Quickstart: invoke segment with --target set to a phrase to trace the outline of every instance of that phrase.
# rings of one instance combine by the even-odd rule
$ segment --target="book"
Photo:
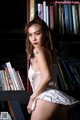
[[[75,4],[75,11],[76,17],[75,15],[76,19],[75,17],[76,20],[76,24],[77,34],[79,33],[79,17],[78,13],[79,13],[78,9],[78,5],[76,4]]]
[[[38,15],[41,19],[45,19],[43,17],[43,4],[41,3],[36,4],[38,5]]]
[[[62,88],[65,88],[65,90],[69,90],[69,86],[67,82],[66,83],[65,75],[63,71],[62,66],[59,59],[58,60],[58,64],[57,62],[58,66],[58,75],[60,75],[62,79],[61,79],[60,83],[61,81],[62,86],[65,86]]]
[[[4,86],[4,91],[8,90],[7,83],[5,76],[4,70],[1,70],[2,78],[2,79]]]
[[[64,9],[64,19],[65,29],[65,33],[69,33],[70,29],[69,16],[69,5],[67,4],[65,4],[63,5]]]
[[[20,80],[14,68],[13,67],[13,72],[16,79],[17,84],[19,88],[19,90],[23,90],[22,86],[21,85]]]
[[[67,62],[66,61],[67,68],[71,76],[73,81],[72,82],[73,85],[75,90],[78,89],[80,89],[80,84],[78,83],[78,79],[72,66],[72,65]]]
[[[10,90],[25,90],[25,88],[22,81],[19,71],[18,72],[14,69],[16,68],[13,68],[10,62],[6,62],[6,63],[2,65],[2,70],[3,68],[5,72],[4,75],[5,73],[5,78],[8,85],[7,87],[11,87],[7,89]]]
[[[64,19],[64,13],[63,10],[64,12],[63,8],[64,10],[63,5],[61,5],[61,33],[64,34],[65,32]]]
[[[17,69],[16,73],[20,81],[21,86],[22,90],[26,90],[25,89],[21,76],[19,71]]]
[[[59,4],[59,33],[62,33],[62,13],[61,4]]]
[[[47,18],[46,11],[46,1],[43,1],[43,19],[46,23],[47,22]]]
[[[4,69],[5,80],[6,78],[7,89],[8,91],[11,90],[10,84],[12,83],[10,83],[11,79],[10,76],[8,76],[6,71]]]
[[[41,14],[41,19],[43,19],[43,4],[40,4],[40,8]]]
[[[3,90],[4,92],[5,88],[3,80],[2,71],[0,69],[0,77],[1,89],[2,90]]]
[[[77,34],[77,26],[76,21],[77,23],[76,18],[76,9],[74,3],[72,6],[72,12],[73,24],[73,28],[74,34]]]
[[[74,67],[71,67],[73,66],[69,64],[69,66],[74,77],[74,79],[72,79],[76,81],[75,82],[77,89],[80,88],[80,78],[78,78],[78,74],[76,74],[77,72]],[[74,82],[75,81],[73,81],[73,82]]]
[[[9,68],[8,68],[6,63],[2,65],[2,68],[5,70],[6,74],[5,72],[6,78],[6,79],[8,82],[6,83],[9,83],[10,89],[11,90],[16,90],[16,87],[13,79],[10,72]]]
[[[72,5],[71,4],[67,5],[69,6],[69,17],[70,29],[70,33],[73,33],[73,25],[72,12]]]
[[[1,88],[2,91],[10,90],[14,90],[14,87],[11,79],[10,78],[10,77],[5,74],[7,72],[4,70],[0,70],[0,76]],[[7,78],[6,79],[6,77],[7,77]]]
[[[35,0],[35,14],[39,15],[38,14],[38,4],[43,4],[43,0]]]
[[[58,76],[57,74],[58,80],[58,86],[59,90],[68,90],[68,87],[65,81],[64,77],[62,73],[62,71],[59,65],[59,63],[57,63],[58,65]]]
[[[41,19],[41,5],[42,4],[38,3],[38,15]]]
[[[35,14],[35,0],[30,0],[30,5],[29,3],[30,7],[30,11],[29,9],[30,13],[30,21],[34,18]]]
[[[49,6],[46,6],[46,23],[49,28]]]
[[[73,83],[73,80],[70,73],[69,72],[65,61],[64,58],[60,58],[60,62],[64,73],[66,78],[66,81],[69,87],[69,90],[74,90],[75,86]]]
[[[54,7],[50,5],[49,7],[49,11],[50,21],[50,29],[53,30],[54,30]]]

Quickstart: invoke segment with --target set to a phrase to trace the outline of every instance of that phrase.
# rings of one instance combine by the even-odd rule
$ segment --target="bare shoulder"
[[[39,55],[40,54],[44,54],[45,52],[45,48],[41,47],[34,48],[34,52],[33,50],[35,56]]]

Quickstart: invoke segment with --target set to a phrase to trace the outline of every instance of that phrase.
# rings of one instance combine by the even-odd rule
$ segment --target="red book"
[[[50,19],[50,29],[53,30],[54,28],[54,11],[53,6],[49,6]]]

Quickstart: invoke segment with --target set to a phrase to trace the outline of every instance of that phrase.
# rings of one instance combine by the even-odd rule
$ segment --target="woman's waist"
[[[46,85],[46,89],[57,89],[58,87],[57,82],[50,82]],[[34,90],[35,89],[39,86],[40,82],[41,81],[37,82],[33,82],[32,84]]]

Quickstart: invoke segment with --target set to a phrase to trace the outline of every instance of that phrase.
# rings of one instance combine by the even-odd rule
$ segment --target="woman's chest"
[[[34,71],[41,71],[39,69],[39,65],[36,59],[37,58],[31,58],[30,61],[30,63]]]

